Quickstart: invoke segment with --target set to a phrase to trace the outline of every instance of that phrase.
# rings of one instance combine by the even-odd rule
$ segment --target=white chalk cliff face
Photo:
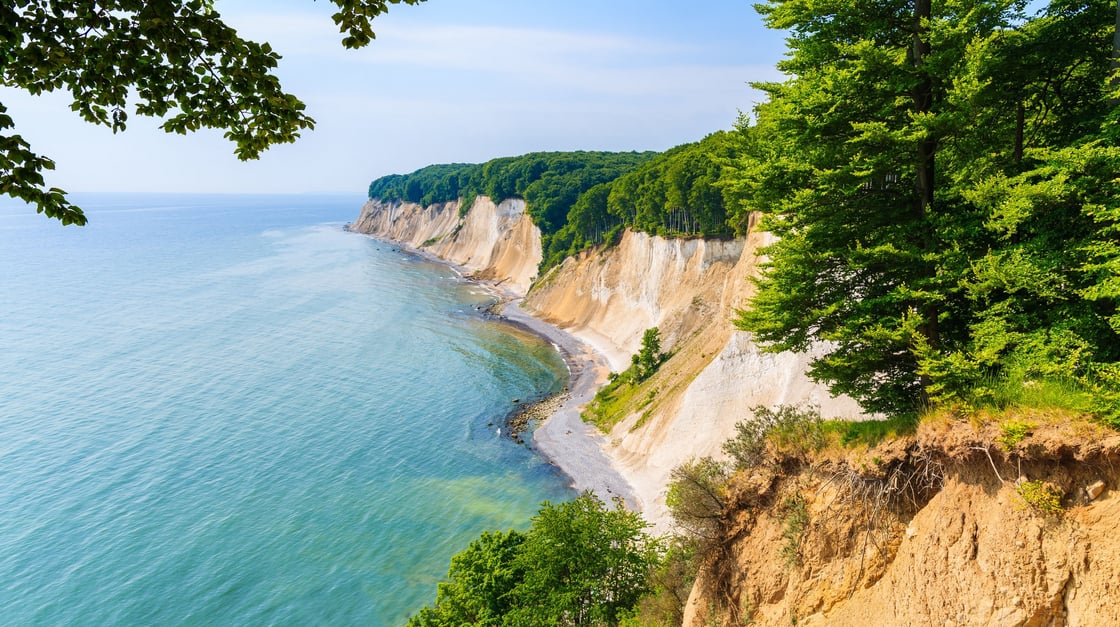
[[[517,294],[524,294],[535,277],[542,257],[540,232],[525,211],[525,202],[520,199],[506,200],[496,205],[488,198],[479,196],[468,212],[460,219],[460,202],[432,204],[426,208],[414,203],[370,201],[363,207],[358,219],[350,226],[351,230],[402,243],[410,247],[428,252],[464,268],[477,278],[492,281]]]
[[[760,232],[736,240],[669,239],[627,231],[617,246],[604,250],[584,251],[533,283],[541,257],[540,231],[532,225],[522,200],[507,200],[497,205],[481,196],[459,224],[458,202],[429,206],[371,201],[351,228],[431,252],[522,295],[528,292],[523,309],[575,335],[605,355],[615,371],[623,371],[639,348],[644,330],[659,327],[663,348],[673,354],[652,380],[657,400],[636,410],[611,431],[606,452],[633,487],[647,518],[665,530],[668,518],[663,498],[672,468],[694,457],[721,454],[722,443],[732,436],[736,422],[749,418],[751,406],[809,402],[820,407],[825,417],[856,418],[861,412],[852,399],[831,397],[824,387],[813,383],[804,375],[809,359],[806,355],[765,353],[732,324],[736,309],[744,306],[753,288],[750,277],[758,271],[758,250],[769,238]]]
[[[811,382],[805,375],[810,356],[790,353],[765,353],[732,323],[737,309],[744,306],[754,287],[750,279],[757,271],[760,247],[768,240],[767,234],[755,233],[746,238],[727,241],[667,239],[628,231],[618,246],[569,259],[534,285],[523,307],[586,341],[608,356],[615,371],[622,371],[639,348],[645,329],[659,327],[665,348],[673,355],[651,380],[657,400],[637,409],[610,432],[607,452],[641,499],[646,517],[663,529],[669,520],[664,493],[673,468],[697,456],[722,456],[722,444],[734,434],[735,423],[751,417],[750,407],[804,402],[819,406],[824,417],[859,418],[862,412],[851,398],[833,398],[824,386]]]

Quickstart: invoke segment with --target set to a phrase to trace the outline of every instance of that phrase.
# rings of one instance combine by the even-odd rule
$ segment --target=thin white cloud
[[[116,135],[80,122],[69,110],[64,95],[40,99],[0,92],[0,99],[10,105],[17,124],[36,149],[57,159],[59,170],[49,174],[49,182],[71,190],[121,189],[243,191],[304,191],[310,189],[362,189],[372,177],[445,161],[479,161],[537,150],[603,149],[607,150],[664,149],[732,125],[739,110],[748,111],[763,96],[748,86],[751,81],[782,80],[773,66],[749,65],[752,55],[727,56],[700,39],[674,41],[598,32],[589,33],[502,25],[445,25],[389,17],[377,24],[378,39],[362,51],[344,50],[339,33],[325,14],[225,14],[245,38],[268,42],[285,57],[279,70],[284,86],[307,102],[308,112],[320,122],[296,144],[273,147],[257,162],[241,163],[232,157],[232,147],[216,131],[173,137],[156,130],[158,122],[134,117],[127,133]]]
[[[471,65],[480,60],[498,61],[498,65],[511,62],[522,64],[528,59],[541,60],[581,57],[662,54],[684,51],[684,47],[675,43],[609,34],[573,32],[546,29],[475,25],[436,25],[405,22],[382,23],[377,38],[370,46],[360,50],[345,50],[340,43],[341,36],[331,22],[321,16],[301,14],[234,14],[226,16],[244,37],[270,41],[281,54],[315,55],[349,59],[360,58],[367,62],[456,69]]]

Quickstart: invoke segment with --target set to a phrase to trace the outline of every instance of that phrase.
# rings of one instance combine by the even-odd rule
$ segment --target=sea
[[[565,477],[535,451],[497,432],[515,402],[554,393],[565,384],[566,368],[551,344],[479,313],[493,296],[446,267],[344,229],[363,203],[362,195],[218,195],[80,194],[72,197],[90,217],[87,227],[65,227],[6,197],[0,200],[0,624],[14,625],[399,625],[432,600],[453,556],[484,530],[525,529],[542,503],[573,498]]]

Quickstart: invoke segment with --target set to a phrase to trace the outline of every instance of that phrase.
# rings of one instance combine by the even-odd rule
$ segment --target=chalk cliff
[[[736,240],[669,239],[627,231],[617,246],[571,257],[535,284],[522,307],[590,343],[608,357],[615,371],[624,370],[640,347],[642,334],[647,328],[658,327],[671,357],[646,385],[653,398],[611,429],[607,451],[640,498],[645,516],[663,530],[669,518],[663,494],[672,469],[695,456],[720,455],[722,443],[732,435],[736,423],[749,417],[750,407],[804,402],[820,406],[826,417],[855,418],[862,414],[852,399],[832,397],[823,386],[812,383],[804,374],[809,361],[806,355],[763,353],[747,334],[734,328],[732,318],[751,293],[760,250],[769,237],[758,232]]]
[[[525,211],[525,202],[520,199],[509,199],[496,204],[487,197],[479,197],[468,210],[461,211],[460,202],[441,203],[423,207],[415,203],[369,201],[363,207],[359,216],[350,226],[351,230],[402,243],[415,249],[422,250],[462,267],[477,278],[492,281],[515,293],[524,294],[535,277],[542,255],[540,232]]]
[[[413,203],[369,201],[350,229],[406,244],[464,267],[478,278],[494,281],[515,294],[527,294],[522,308],[578,337],[606,356],[615,372],[627,368],[646,328],[658,327],[671,357],[648,384],[655,400],[615,426],[607,439],[606,452],[633,488],[645,514],[661,530],[668,530],[668,513],[663,500],[671,469],[695,456],[716,455],[738,421],[748,418],[751,406],[807,402],[820,406],[825,417],[858,418],[860,409],[849,399],[833,399],[824,387],[810,382],[804,374],[808,359],[805,355],[764,353],[731,323],[735,310],[749,297],[761,247],[768,237],[758,232],[736,240],[669,239],[628,231],[616,247],[585,252],[565,262],[534,283],[541,258],[540,233],[525,212],[524,200],[494,201],[480,196],[462,216],[458,202],[422,207]]]

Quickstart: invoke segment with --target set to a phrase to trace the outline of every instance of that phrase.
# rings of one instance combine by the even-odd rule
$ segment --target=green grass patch
[[[614,377],[608,384],[599,390],[595,397],[583,412],[582,417],[584,421],[592,423],[602,431],[606,432],[636,409],[648,406],[652,401],[655,391],[649,389],[644,399],[642,395],[644,386],[640,383],[636,384],[630,382],[630,378],[623,374]]]
[[[1009,450],[1022,441],[1037,427],[1037,424],[1013,419],[1009,419],[1000,424],[1001,435],[999,436],[998,441],[1005,450]]]
[[[852,447],[864,445],[871,447],[885,440],[915,433],[918,422],[916,416],[899,416],[881,420],[850,421],[832,420],[823,421],[822,430],[827,434],[836,436],[841,446],[846,447]]]
[[[1048,410],[1059,409],[1077,413],[1087,413],[1093,411],[1095,399],[1094,391],[1088,386],[1070,378],[1032,378],[1014,374],[989,381],[973,390],[971,403],[978,407],[1003,410],[1014,408]]]

